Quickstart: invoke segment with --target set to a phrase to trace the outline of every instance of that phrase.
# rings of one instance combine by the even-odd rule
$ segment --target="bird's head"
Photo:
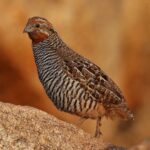
[[[25,29],[24,27],[24,31],[26,34],[27,32],[29,36],[34,43],[36,43],[40,42],[44,40],[49,36],[55,32],[53,28],[53,27],[49,21],[44,18],[40,17],[32,17],[31,19],[30,17],[27,23]]]

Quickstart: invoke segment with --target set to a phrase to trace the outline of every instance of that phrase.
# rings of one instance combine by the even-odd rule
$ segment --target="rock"
[[[0,149],[3,150],[83,150],[101,150],[108,149],[106,150],[114,149],[112,150],[120,149],[116,147],[102,142],[102,140],[92,137],[92,135],[86,133],[82,130],[78,128],[71,124],[62,121],[40,110],[30,107],[26,106],[22,106],[5,103],[0,102]]]

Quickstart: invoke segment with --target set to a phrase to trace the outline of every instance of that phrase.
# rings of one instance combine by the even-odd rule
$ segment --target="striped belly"
[[[96,118],[98,115],[98,109],[99,105],[97,101],[95,101],[88,91],[87,91],[82,87],[78,81],[74,80],[70,77],[60,71],[55,74],[52,74],[56,77],[52,77],[46,82],[42,82],[46,84],[43,84],[47,94],[49,97],[53,102],[58,109],[63,111],[78,115],[84,117],[92,118]]]

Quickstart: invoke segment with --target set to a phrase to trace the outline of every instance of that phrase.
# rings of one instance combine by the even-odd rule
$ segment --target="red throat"
[[[31,32],[33,33],[29,33],[29,37],[32,39],[33,43],[37,43],[41,42],[49,37],[48,36],[48,35],[44,33],[38,32]]]

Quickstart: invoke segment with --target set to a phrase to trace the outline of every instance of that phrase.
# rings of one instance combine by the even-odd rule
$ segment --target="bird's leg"
[[[77,126],[79,126],[83,124],[83,122],[88,118],[84,118],[82,117],[74,124]]]
[[[102,135],[101,130],[100,132],[101,122],[101,117],[98,117],[97,119],[96,126],[95,137],[98,138]]]

